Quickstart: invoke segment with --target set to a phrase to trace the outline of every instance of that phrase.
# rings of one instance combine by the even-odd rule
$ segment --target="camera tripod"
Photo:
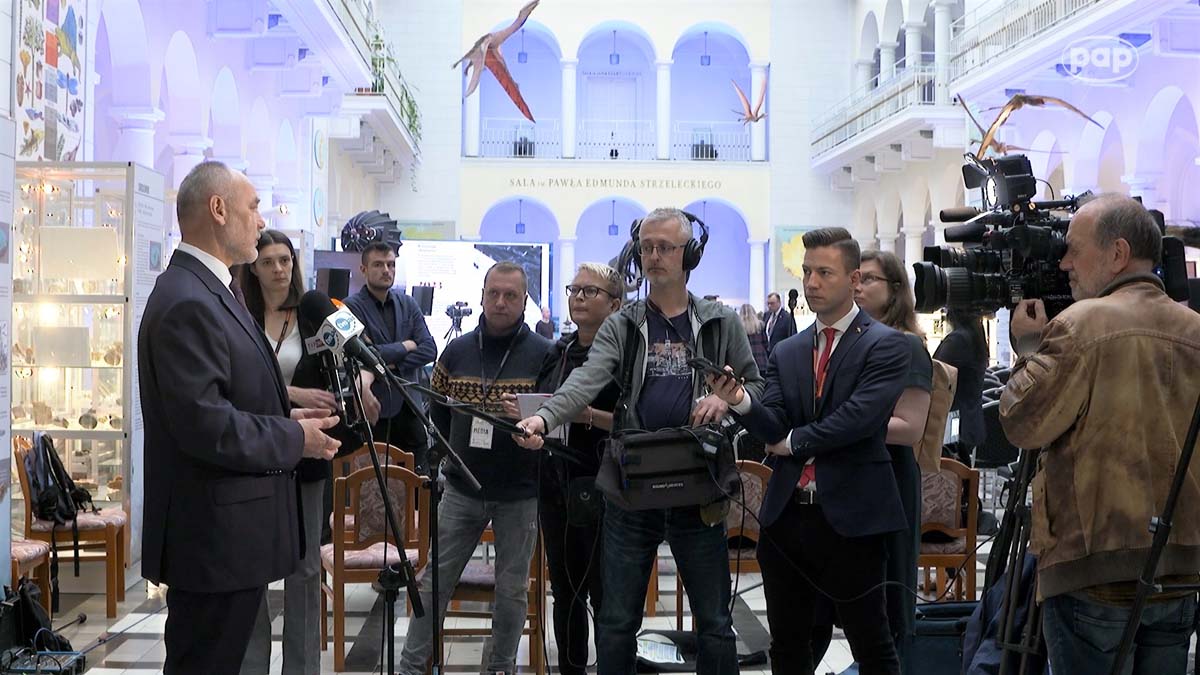
[[[1032,583],[1022,592],[1021,579],[1032,527],[1032,512],[1026,501],[1029,488],[1036,471],[1040,450],[1022,450],[1013,476],[1008,485],[1009,491],[999,532],[996,536],[986,567],[983,594],[987,593],[1007,571],[998,625],[997,644],[1004,653],[1000,666],[1000,675],[1007,675],[1015,670],[1018,675],[1030,675],[1042,672],[1045,653],[1042,638],[1042,618],[1040,605],[1036,601],[1036,583]],[[1027,610],[1023,626],[1018,626],[1018,610],[1023,602]]]
[[[1146,601],[1151,594],[1186,591],[1193,592],[1200,590],[1200,584],[1159,584],[1154,581],[1161,556],[1171,533],[1173,516],[1183,485],[1189,474],[1190,466],[1200,430],[1200,399],[1199,397],[1174,471],[1172,483],[1161,515],[1151,519],[1150,530],[1154,535],[1144,569],[1138,580],[1135,596],[1111,671],[1112,675],[1119,675],[1131,652]]]

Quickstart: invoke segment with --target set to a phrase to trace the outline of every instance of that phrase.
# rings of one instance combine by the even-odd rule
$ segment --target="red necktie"
[[[816,384],[816,398],[820,399],[823,392],[823,386],[827,372],[827,368],[833,348],[834,340],[837,330],[832,327],[826,327],[821,331],[825,338],[825,345],[817,361],[815,370]],[[809,463],[804,466],[799,482],[801,488],[807,487],[815,478],[815,463]]]

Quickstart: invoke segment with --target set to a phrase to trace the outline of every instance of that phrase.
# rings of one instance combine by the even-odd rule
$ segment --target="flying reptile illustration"
[[[982,159],[988,147],[991,146],[999,129],[1015,111],[1025,106],[1045,107],[1048,103],[1066,108],[1101,128],[1104,127],[1075,106],[1060,98],[1047,96],[1036,95],[1016,94],[1000,109],[1000,113],[984,135],[983,140],[977,153],[977,159]]]
[[[1005,144],[993,138],[989,146],[981,146],[979,155],[985,154],[986,148],[990,147],[1000,155],[1004,155],[1014,151],[1034,152],[1027,148]],[[961,97],[956,97],[957,101],[963,108],[972,122],[979,131],[981,137],[986,136],[986,131],[975,117],[965,102]]]
[[[469,97],[476,90],[484,67],[488,68],[516,106],[529,121],[536,122],[520,92],[518,84],[514,81],[508,70],[500,49],[502,43],[522,27],[541,0],[532,0],[521,9],[515,21],[504,30],[483,35],[461,59],[452,65],[452,70],[465,62],[464,74],[471,71],[471,77],[465,96]]]
[[[765,99],[767,88],[767,79],[764,77],[761,89],[755,107],[751,109],[748,98],[735,81],[731,80],[742,105],[742,112],[734,111],[740,115],[739,120],[746,124],[758,122],[766,117],[766,113],[762,111]]]

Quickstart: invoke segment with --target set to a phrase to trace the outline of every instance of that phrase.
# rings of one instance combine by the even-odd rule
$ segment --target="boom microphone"
[[[353,358],[386,379],[388,373],[383,364],[359,337],[363,330],[362,324],[348,309],[335,307],[328,295],[317,290],[310,290],[301,298],[298,311],[300,316],[320,326],[317,334],[323,344],[333,351],[342,353]]]

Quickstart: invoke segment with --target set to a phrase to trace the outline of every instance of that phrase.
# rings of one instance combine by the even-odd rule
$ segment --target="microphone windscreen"
[[[299,317],[304,320],[318,324],[337,311],[328,295],[318,290],[310,290],[301,297],[298,310]]]
[[[968,206],[963,207],[955,207],[943,209],[939,212],[939,217],[942,222],[965,222],[979,215],[981,211],[974,207]]]

